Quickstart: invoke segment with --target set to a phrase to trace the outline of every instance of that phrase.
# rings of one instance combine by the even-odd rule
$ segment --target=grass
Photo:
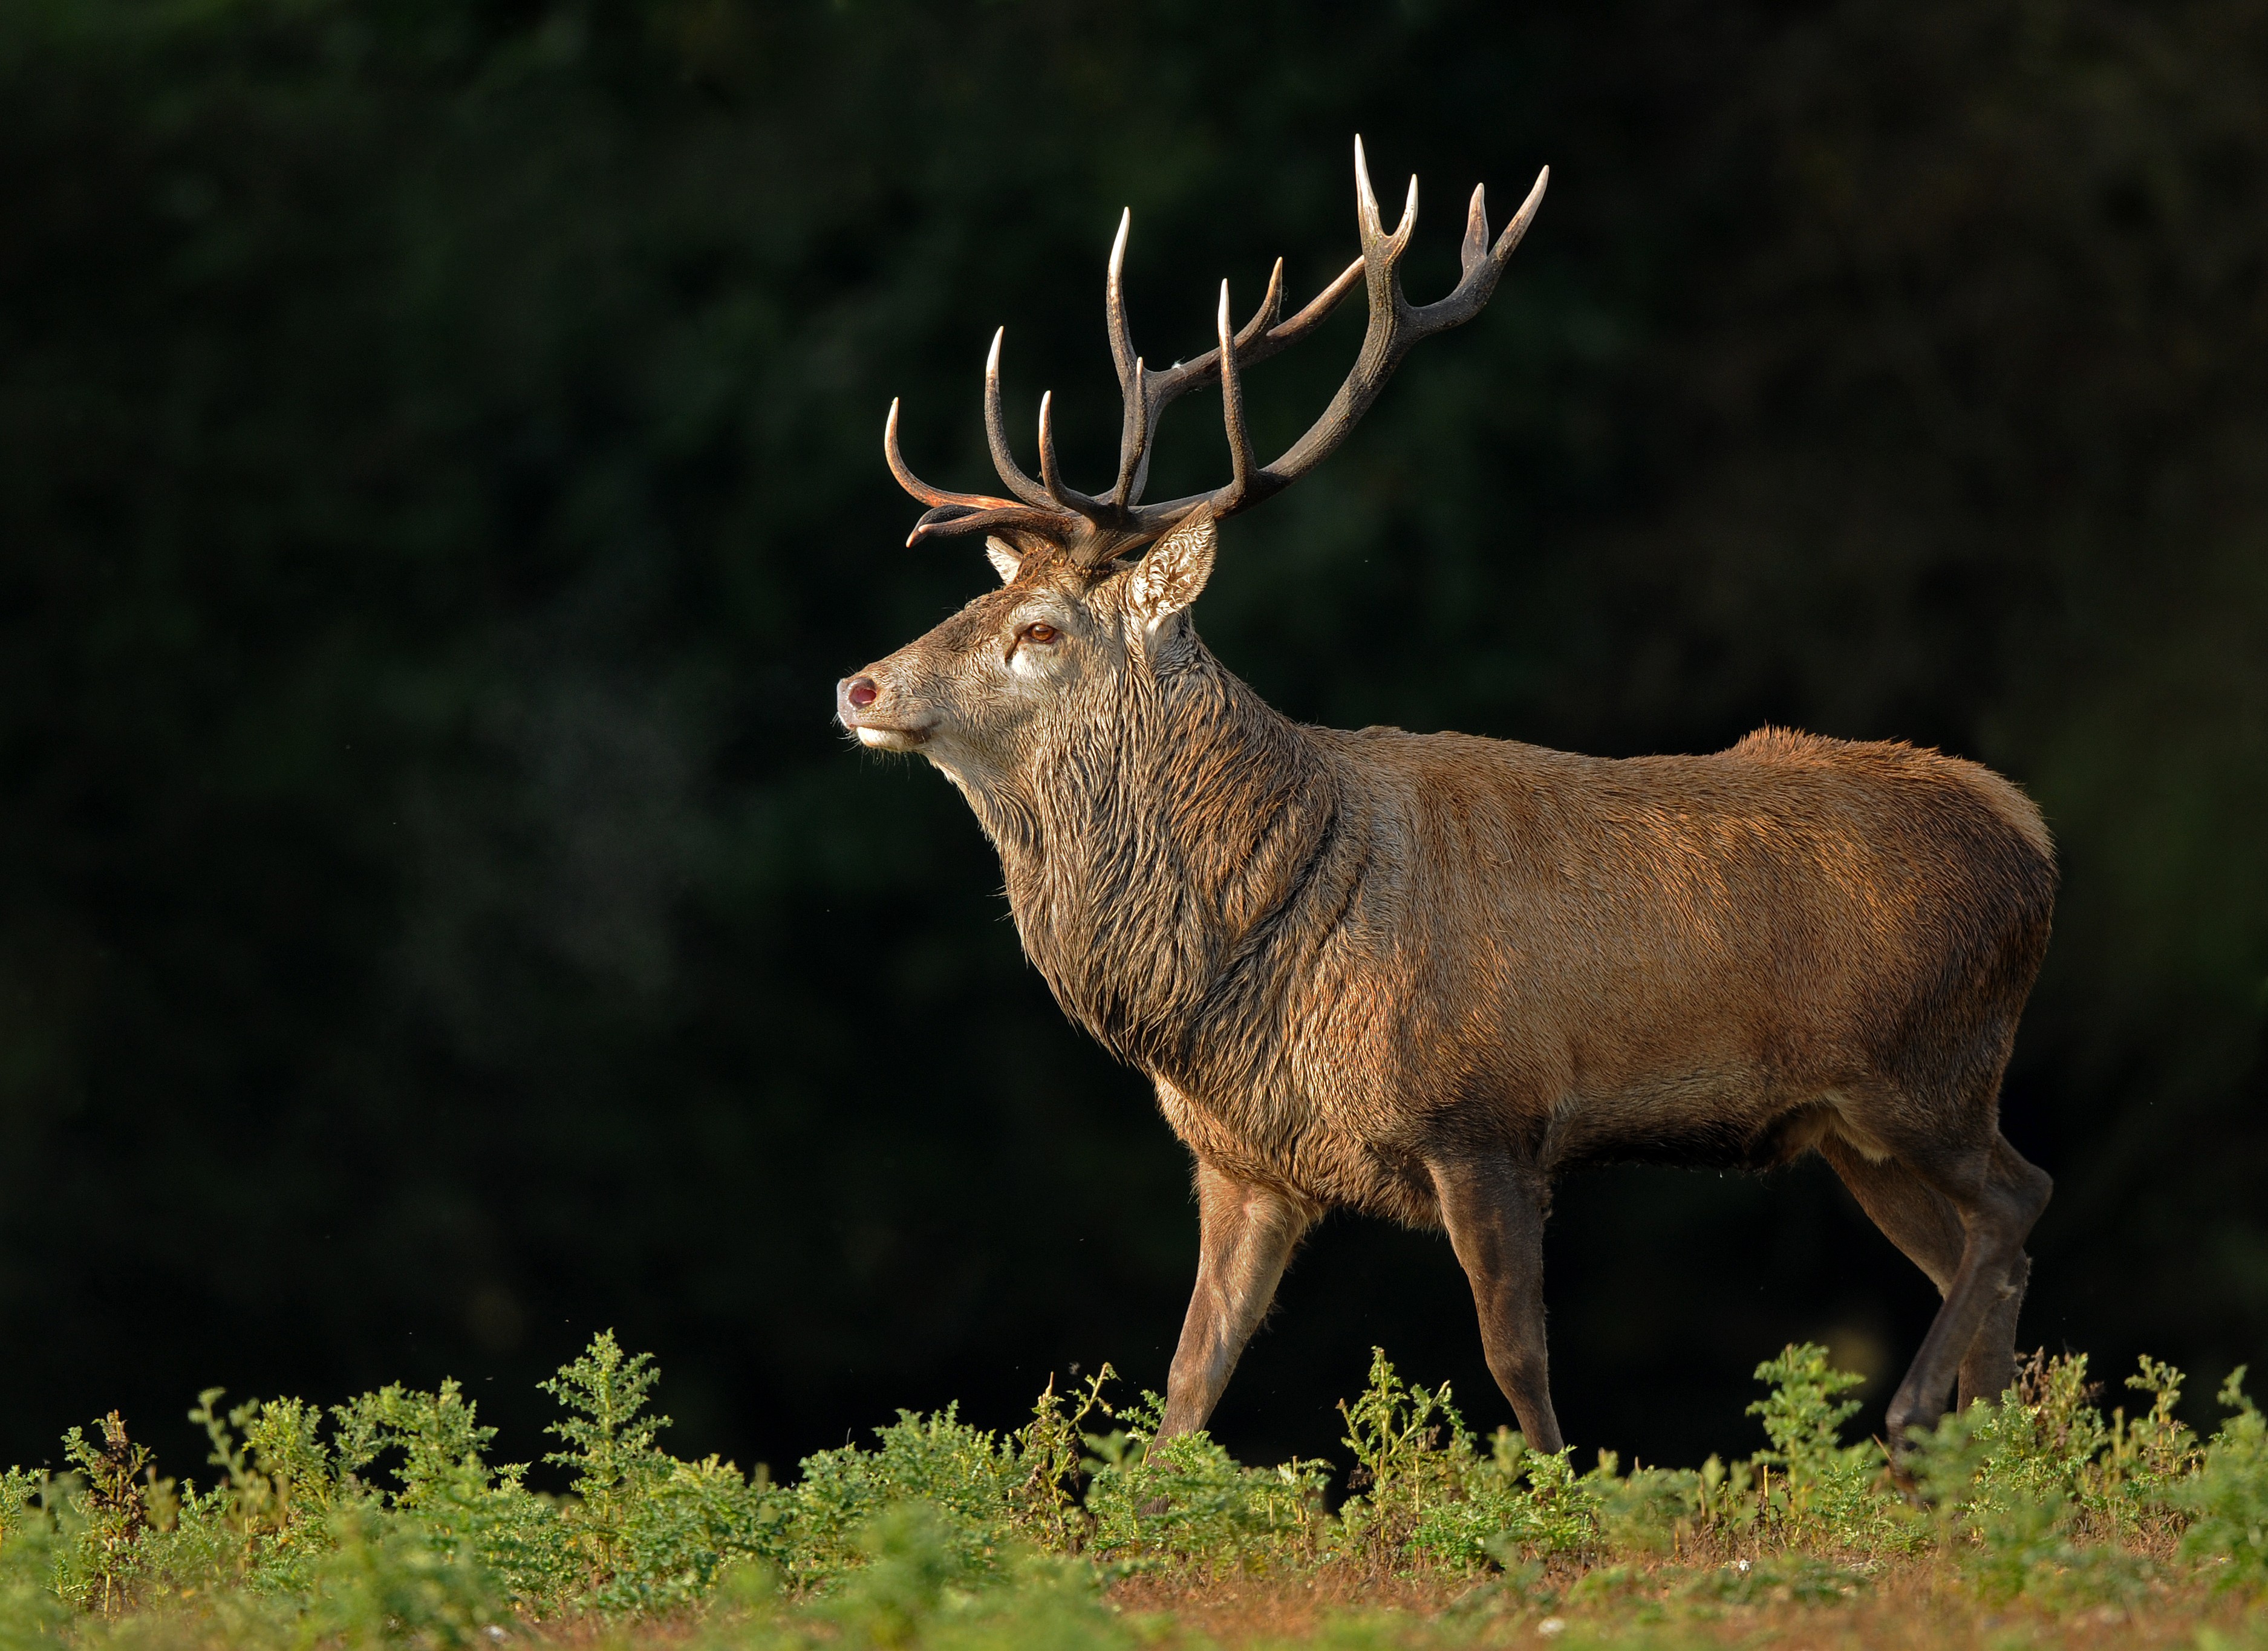
[[[211,1439],[209,1482],[164,1478],[114,1413],[63,1439],[67,1471],[0,1473],[0,1651],[417,1646],[668,1647],[699,1651],[816,1647],[1053,1647],[1852,1645],[2268,1647],[2268,1425],[2233,1376],[2218,1431],[2201,1440],[2175,1418],[2182,1373],[2146,1359],[2107,1415],[2082,1356],[2031,1360],[2016,1387],[1918,1439],[1918,1499],[1897,1493],[1878,1443],[1843,1441],[1855,1380],[1802,1345],[1759,1367],[1762,1448],[1748,1459],[1675,1470],[1532,1451],[1509,1429],[1476,1439],[1443,1388],[1406,1382],[1377,1353],[1360,1394],[1342,1406],[1348,1461],[1245,1467],[1202,1434],[1156,1444],[1157,1397],[1120,1397],[1108,1368],[1067,1392],[1050,1384],[1023,1427],[993,1433],[945,1412],[902,1415],[866,1445],[815,1454],[789,1484],[663,1450],[652,1361],[603,1335],[543,1388],[561,1406],[549,1455],[571,1487],[557,1497],[528,1489],[526,1466],[492,1463],[493,1434],[454,1383],[429,1393],[389,1387],[323,1411],[293,1398],[224,1406],[210,1390],[191,1413]]]

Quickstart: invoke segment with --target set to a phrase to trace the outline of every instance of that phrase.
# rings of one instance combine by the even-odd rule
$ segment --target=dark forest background
[[[2268,1338],[2268,10],[2254,0],[1386,5],[644,0],[18,0],[0,9],[0,1460],[48,1460],[62,1427],[119,1404],[176,1472],[198,1470],[184,1411],[200,1386],[330,1399],[383,1381],[463,1377],[515,1456],[541,1451],[534,1381],[601,1326],[660,1354],[675,1448],[785,1463],[912,1404],[1010,1422],[1052,1370],[1103,1360],[1160,1387],[1196,1251],[1184,1161],[1138,1083],[1070,1032],[1019,954],[986,844],[940,778],[850,749],[828,721],[835,678],[907,640],[991,579],[973,545],[900,546],[914,514],[878,455],[883,409],[902,394],[914,468],[945,486],[989,485],[977,409],[985,343],[1002,321],[1018,430],[1052,385],[1073,479],[1107,474],[1118,417],[1101,319],[1104,254],[1129,203],[1136,335],[1152,360],[1203,349],[1223,274],[1248,308],[1279,253],[1300,300],[1353,253],[1350,137],[1363,132],[1385,197],[1424,176],[1413,296],[1447,289],[1464,193],[1485,179],[1499,222],[1548,160],[1552,192],[1489,311],[1416,353],[1349,446],[1300,490],[1231,528],[1199,622],[1227,663],[1301,719],[1472,730],[1612,754],[1719,748],[1762,721],[1937,744],[2001,767],[2037,795],[2062,843],[2067,886],[2005,1108],[2011,1138],[2056,1175],[2024,1335],[2121,1374],[2146,1349],[2213,1381]],[[1751,1444],[1749,1367],[1799,1336],[1881,1375],[1911,1353],[1934,1297],[1814,1164],[1766,1181],[1632,1169],[1571,1180],[1551,1239],[1555,1376],[1570,1437],[1672,1462]],[[1373,1341],[1498,1424],[1463,1284],[1441,1240],[1342,1220],[1306,1252],[1217,1422],[1240,1455],[1328,1452]],[[1359,307],[1249,380],[1263,446],[1305,426],[1352,358]],[[1214,402],[1168,422],[1158,496],[1226,475]]]

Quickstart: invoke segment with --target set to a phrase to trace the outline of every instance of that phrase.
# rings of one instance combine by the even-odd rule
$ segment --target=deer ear
[[[1018,552],[1005,542],[996,536],[987,536],[984,545],[985,554],[1004,585],[1013,581],[1020,566],[1020,558]]]
[[[1201,505],[1148,551],[1130,576],[1128,601],[1130,614],[1148,630],[1153,631],[1167,619],[1192,604],[1206,584],[1212,568],[1217,543],[1217,526],[1211,508]]]

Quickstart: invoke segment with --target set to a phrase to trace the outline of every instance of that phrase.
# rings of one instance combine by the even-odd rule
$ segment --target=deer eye
[[[1059,634],[1057,628],[1042,622],[1035,622],[1021,628],[1018,634],[1020,640],[1037,645],[1045,645],[1056,640]]]

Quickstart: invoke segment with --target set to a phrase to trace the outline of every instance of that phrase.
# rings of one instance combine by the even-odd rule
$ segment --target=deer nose
[[[863,710],[872,705],[879,697],[879,686],[872,677],[862,674],[849,679],[843,684],[841,691],[843,699],[851,708]]]

